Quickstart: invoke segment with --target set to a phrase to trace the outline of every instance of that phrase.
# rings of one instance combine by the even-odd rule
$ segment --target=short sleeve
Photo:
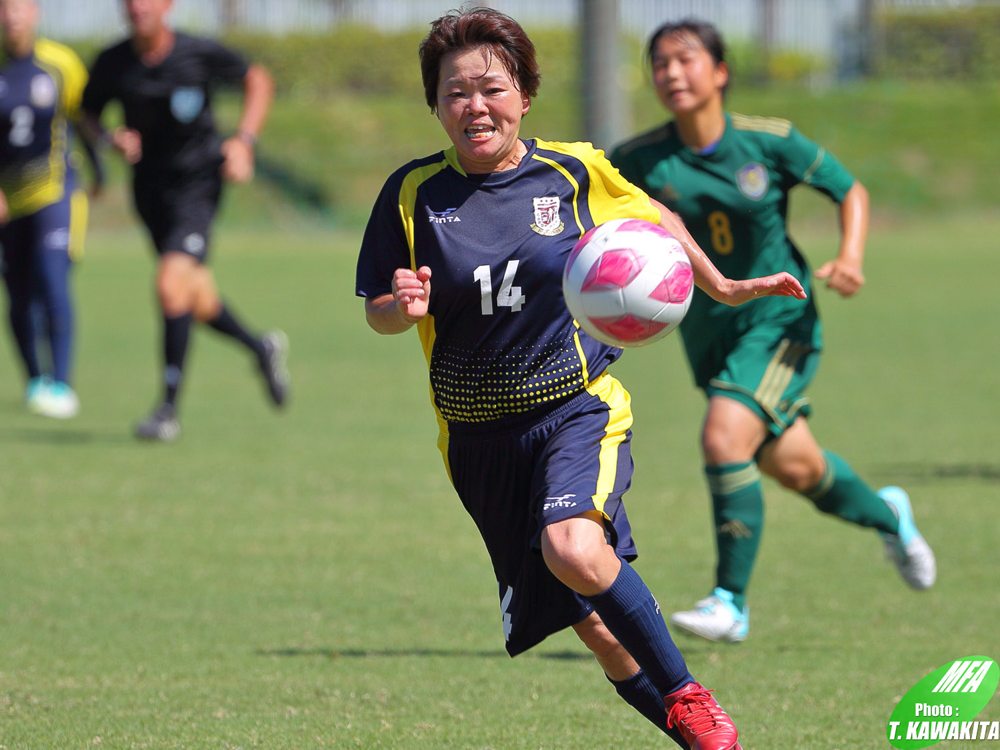
[[[792,127],[787,137],[782,140],[774,156],[779,167],[786,175],[791,184],[805,184],[819,191],[839,203],[856,180],[831,153],[803,135],[796,128]]]
[[[591,148],[588,153],[582,154],[590,177],[588,201],[592,218],[596,226],[616,218],[635,218],[659,224],[661,218],[659,210],[652,205],[648,196],[644,191],[627,180],[619,171],[604,155],[603,151]]]
[[[83,112],[99,119],[108,102],[115,98],[114,90],[112,82],[114,74],[113,67],[110,63],[107,50],[98,56],[91,68],[84,88],[80,107]]]
[[[244,58],[226,47],[212,40],[201,40],[201,51],[208,68],[211,80],[226,84],[234,84],[242,82],[247,73],[249,66]]]
[[[397,269],[411,267],[409,245],[404,232],[400,210],[400,183],[395,177],[390,179],[382,189],[374,206],[365,231],[358,260],[356,276],[356,294],[361,297],[373,298],[392,292],[392,278]]]

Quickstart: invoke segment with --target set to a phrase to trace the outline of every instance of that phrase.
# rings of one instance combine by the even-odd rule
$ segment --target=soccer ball
[[[689,308],[694,288],[694,277],[690,262],[678,239],[659,226],[639,219],[616,219],[593,228],[584,234],[570,253],[563,275],[563,290],[565,301],[571,313],[585,331],[597,340],[617,347],[639,347],[663,338],[678,326]]]

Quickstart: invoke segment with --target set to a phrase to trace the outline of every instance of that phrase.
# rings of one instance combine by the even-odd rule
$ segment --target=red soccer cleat
[[[664,701],[667,712],[667,728],[677,727],[692,750],[741,750],[738,740],[737,730],[732,720],[711,695],[711,692],[695,681],[664,697]]]

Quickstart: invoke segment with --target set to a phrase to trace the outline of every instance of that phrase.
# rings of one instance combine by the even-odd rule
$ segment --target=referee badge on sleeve
[[[203,89],[196,87],[178,87],[172,92],[170,102],[171,113],[180,123],[191,123],[201,112],[205,103],[205,95]]]

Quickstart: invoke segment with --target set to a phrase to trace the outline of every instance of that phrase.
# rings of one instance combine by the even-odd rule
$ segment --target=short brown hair
[[[492,8],[473,8],[453,11],[432,22],[430,31],[418,47],[426,101],[432,112],[436,112],[441,59],[449,53],[470,48],[484,47],[498,57],[520,92],[530,98],[536,96],[541,78],[536,59],[534,46],[520,25],[512,18]]]

